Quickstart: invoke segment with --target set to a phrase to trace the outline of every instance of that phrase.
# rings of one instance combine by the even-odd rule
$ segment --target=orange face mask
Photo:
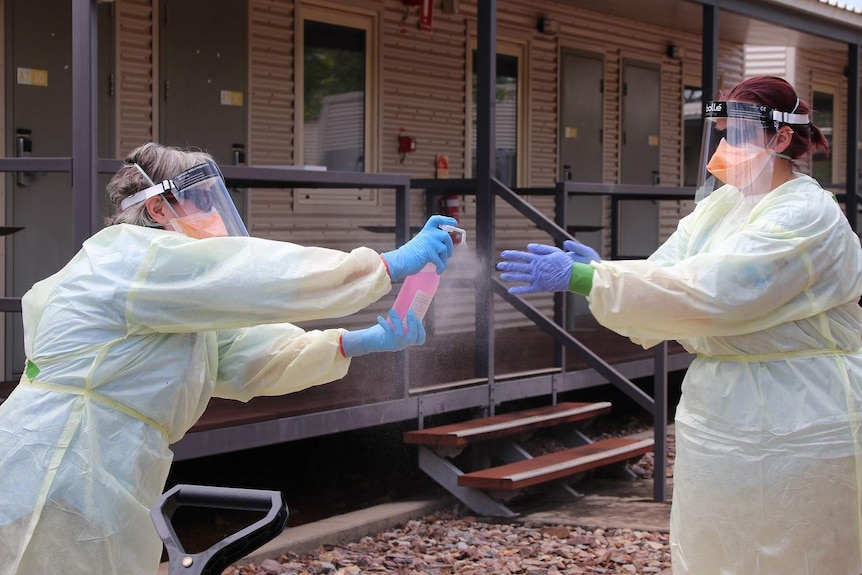
[[[708,172],[720,180],[739,189],[743,189],[749,187],[761,173],[773,154],[772,148],[760,148],[753,150],[749,148],[738,148],[729,145],[726,140],[722,138],[706,167]]]
[[[220,215],[215,209],[210,211],[194,214],[178,218],[172,219],[170,223],[174,230],[196,239],[202,239],[214,237],[224,237],[229,235],[223,220]]]

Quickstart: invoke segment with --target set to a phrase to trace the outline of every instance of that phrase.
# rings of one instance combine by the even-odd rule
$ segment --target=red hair
[[[807,114],[811,117],[812,111],[808,103],[798,97],[793,87],[785,80],[779,77],[771,76],[756,76],[745,80],[735,86],[723,99],[765,105],[781,112]],[[812,122],[806,125],[790,125],[794,132],[789,146],[783,153],[794,159],[798,158],[812,151],[820,149],[828,154],[829,150],[828,142],[820,130]]]

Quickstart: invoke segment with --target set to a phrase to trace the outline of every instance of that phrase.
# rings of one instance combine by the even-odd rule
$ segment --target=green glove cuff
[[[570,291],[581,295],[588,296],[592,287],[594,273],[594,269],[591,265],[575,262],[574,261],[568,287]]]

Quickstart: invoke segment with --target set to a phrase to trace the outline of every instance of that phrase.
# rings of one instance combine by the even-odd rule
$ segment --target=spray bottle
[[[440,276],[436,270],[434,263],[430,263],[417,273],[406,278],[396,298],[393,308],[404,321],[408,310],[412,309],[417,318],[422,321],[430,306],[440,282]],[[466,230],[448,225],[440,225],[439,228],[450,233],[457,234],[460,238],[460,245],[466,246]]]

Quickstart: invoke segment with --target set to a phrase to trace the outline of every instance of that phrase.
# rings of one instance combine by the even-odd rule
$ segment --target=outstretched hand
[[[525,284],[508,288],[509,293],[516,294],[547,292],[560,292],[568,290],[574,262],[586,264],[600,259],[597,253],[586,245],[567,239],[564,243],[567,252],[553,246],[533,243],[527,245],[528,251],[508,250],[501,252],[502,261],[497,264],[497,269],[505,272],[500,276],[503,281]]]
[[[404,321],[395,310],[391,309],[388,313],[389,319],[378,316],[377,325],[361,330],[346,331],[342,333],[341,342],[343,354],[348,357],[352,357],[375,352],[390,351],[399,351],[411,346],[423,345],[427,336],[424,327],[413,311],[409,310]]]
[[[568,255],[576,262],[585,264],[589,264],[593,261],[600,261],[601,258],[597,252],[588,246],[579,242],[571,240],[565,240],[563,243]]]
[[[434,263],[438,275],[446,269],[448,258],[452,257],[454,246],[449,232],[439,229],[440,225],[458,226],[457,219],[440,215],[435,215],[430,217],[417,235],[398,249],[381,254],[389,269],[390,276],[393,282],[399,281],[410,275],[417,273],[429,263]]]

